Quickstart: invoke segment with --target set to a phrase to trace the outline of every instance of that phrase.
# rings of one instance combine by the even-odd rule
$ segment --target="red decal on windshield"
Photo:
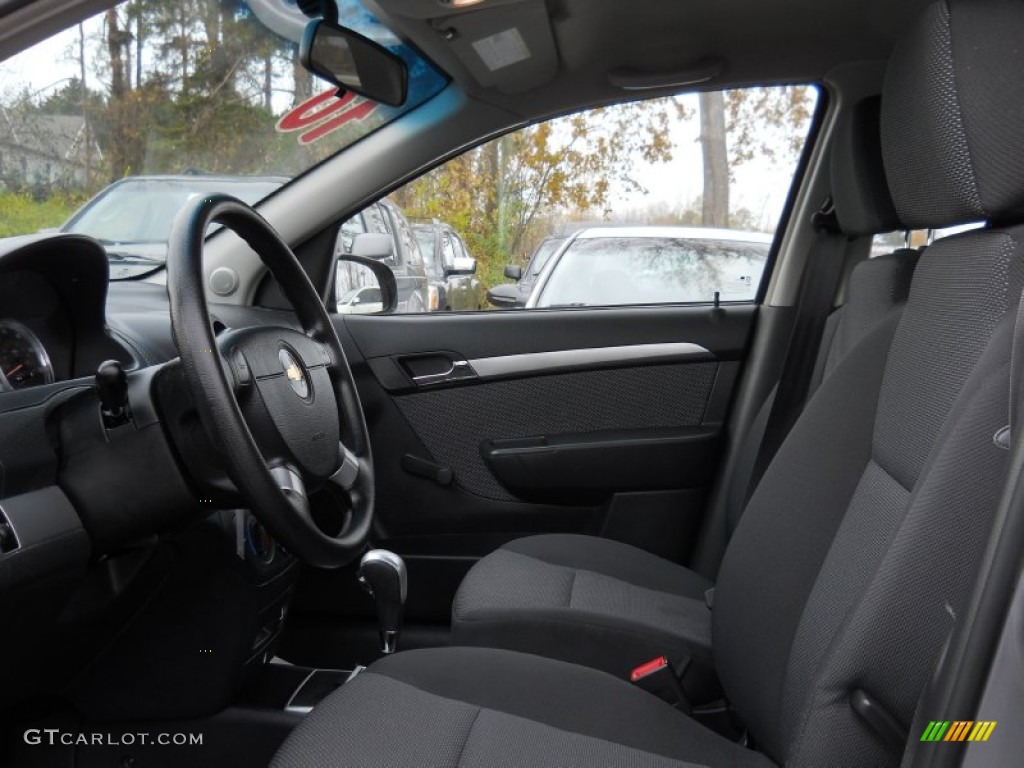
[[[339,98],[335,98],[335,91],[327,91],[314,96],[297,106],[281,117],[275,128],[280,132],[305,131],[298,136],[299,144],[309,144],[325,136],[352,121],[361,121],[371,114],[378,104],[360,98],[349,91]]]

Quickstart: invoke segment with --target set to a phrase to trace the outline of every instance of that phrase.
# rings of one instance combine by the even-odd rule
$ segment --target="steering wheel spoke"
[[[351,490],[356,484],[359,478],[360,470],[360,465],[359,458],[341,442],[339,442],[339,454],[341,459],[341,463],[338,469],[330,476],[329,481],[339,487],[346,492]]]
[[[305,484],[298,470],[288,465],[279,464],[269,468],[270,473],[281,492],[298,513],[308,518],[310,509]]]

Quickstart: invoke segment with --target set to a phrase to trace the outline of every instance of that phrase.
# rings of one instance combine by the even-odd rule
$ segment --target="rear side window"
[[[443,263],[445,268],[451,268],[456,257],[455,248],[452,238],[446,233],[442,237],[442,251]]]
[[[362,234],[367,231],[364,221],[364,214],[356,214],[342,223],[337,241],[338,245],[338,253],[351,253],[353,243],[356,235]]]
[[[421,266],[423,261],[418,243],[408,222],[400,212],[395,211],[393,215],[394,223],[403,252],[408,263],[415,266]]]
[[[391,234],[391,228],[388,223],[386,214],[379,205],[372,205],[363,212],[365,220],[365,231],[386,234]]]

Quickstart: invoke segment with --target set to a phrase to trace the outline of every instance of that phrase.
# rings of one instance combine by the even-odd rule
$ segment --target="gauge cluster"
[[[55,379],[54,370],[48,352],[35,334],[27,327],[18,321],[0,319],[0,391],[25,388],[38,385],[52,383]]]

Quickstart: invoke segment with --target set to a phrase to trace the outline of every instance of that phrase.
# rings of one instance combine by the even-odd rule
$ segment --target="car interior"
[[[417,103],[413,60],[346,28],[345,0],[278,3],[303,33],[300,58],[348,108],[376,101],[391,116],[250,205],[224,190],[191,196],[169,223],[165,267],[121,281],[105,245],[84,233],[39,232],[0,241],[0,766],[309,766],[512,768],[740,766],[1018,766],[1024,753],[1024,441],[1017,424],[1024,402],[1024,5],[1018,0],[864,0],[691,3],[597,0],[360,0],[392,37],[431,65],[437,92]],[[794,83],[813,86],[817,98],[754,299],[622,304],[613,300],[636,276],[615,268],[590,276],[612,304],[456,312],[395,311],[413,290],[355,234],[339,258],[339,227],[409,183],[486,142],[549,119],[640,99]],[[0,0],[0,62],[114,7],[112,0]],[[338,258],[366,267],[379,282],[381,312],[338,311]],[[895,232],[904,246],[878,253],[876,237]]]

